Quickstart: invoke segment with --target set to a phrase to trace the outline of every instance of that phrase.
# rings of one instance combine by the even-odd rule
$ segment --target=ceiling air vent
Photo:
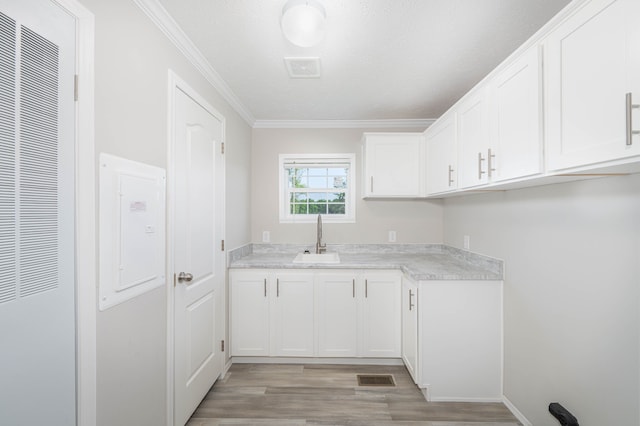
[[[284,59],[290,78],[320,78],[320,57],[300,57],[296,58],[292,57],[285,57]]]

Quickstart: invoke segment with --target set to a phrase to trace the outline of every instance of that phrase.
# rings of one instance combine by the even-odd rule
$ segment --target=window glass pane
[[[327,204],[322,203],[320,204],[309,204],[308,214],[326,214],[327,212]]]
[[[344,168],[329,168],[328,170],[328,174],[331,176],[341,176],[346,178],[347,172],[348,169]]]
[[[308,193],[309,200],[313,202],[318,202],[322,201],[323,202],[327,200],[328,194],[326,193]]]
[[[328,206],[328,210],[329,214],[345,214],[345,204],[329,204]]]
[[[288,169],[288,184],[290,188],[298,188],[302,187],[303,188],[308,186],[308,181],[306,171],[306,169]]]
[[[326,176],[327,174],[327,169],[325,168],[309,168],[308,171],[309,176]]]
[[[308,197],[308,193],[304,192],[298,192],[300,193],[296,193],[292,194],[292,200],[290,201],[297,202],[306,201]]]
[[[330,193],[326,195],[329,202],[335,202],[344,203],[345,201],[345,194],[343,193]]]
[[[307,204],[291,204],[290,214],[308,214]]]
[[[347,181],[346,177],[334,177],[330,179],[332,183],[333,188],[347,188]]]
[[[308,183],[310,188],[318,188],[316,189],[324,188],[328,188],[327,184],[327,180],[326,176],[322,176],[324,177],[309,177]]]

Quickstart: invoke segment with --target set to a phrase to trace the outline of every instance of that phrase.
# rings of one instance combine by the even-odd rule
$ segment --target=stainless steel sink
[[[326,252],[324,253],[300,253],[293,259],[293,263],[328,264],[336,264],[340,263],[340,258],[338,252]]]

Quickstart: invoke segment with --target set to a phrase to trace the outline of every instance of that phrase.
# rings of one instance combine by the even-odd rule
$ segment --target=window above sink
[[[326,223],[355,223],[355,154],[281,154],[279,159],[280,165],[280,223],[314,223],[320,213]]]

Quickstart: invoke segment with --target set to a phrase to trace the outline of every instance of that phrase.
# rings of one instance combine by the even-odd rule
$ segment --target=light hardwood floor
[[[274,426],[331,425],[354,426],[514,426],[521,425],[502,403],[427,403],[403,366],[311,365],[238,364],[234,364],[223,378],[214,385],[188,422],[186,426],[253,425]],[[392,374],[396,383],[396,387],[380,387],[358,386],[356,374]]]

